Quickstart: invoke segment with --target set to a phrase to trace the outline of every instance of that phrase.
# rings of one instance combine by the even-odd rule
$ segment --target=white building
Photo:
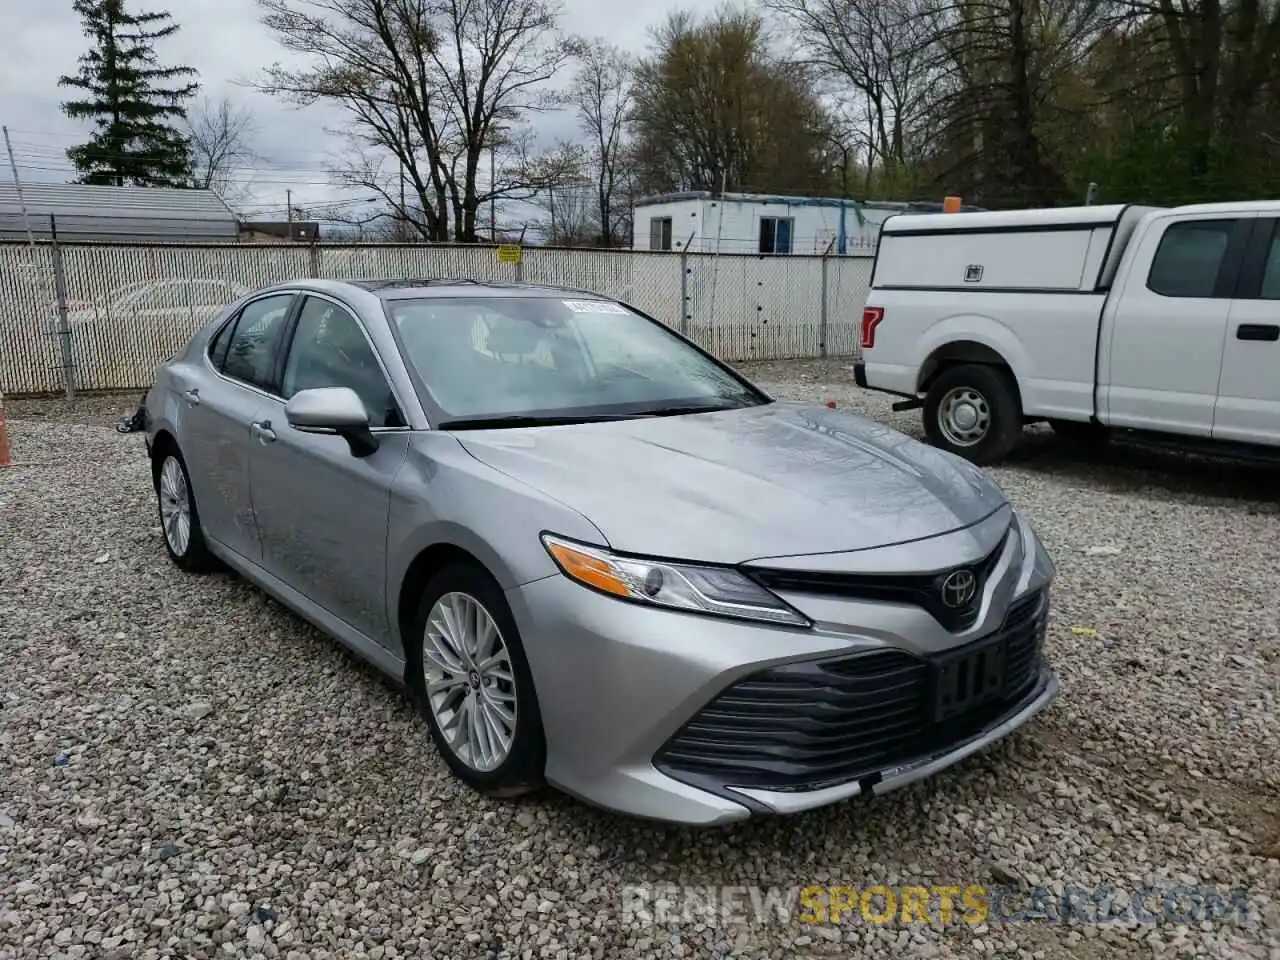
[[[941,212],[942,204],[883,202],[859,202],[854,199],[701,192],[689,192],[655,196],[638,200],[633,207],[633,248],[639,250],[685,250],[692,252],[735,254],[788,254],[873,256],[881,224],[895,212]]]

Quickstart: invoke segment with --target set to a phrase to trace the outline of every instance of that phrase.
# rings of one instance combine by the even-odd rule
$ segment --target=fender
[[[1030,355],[1018,337],[1009,327],[993,317],[979,314],[956,314],[938,321],[924,331],[917,343],[915,361],[918,374],[917,388],[919,388],[929,358],[940,348],[960,342],[976,343],[998,354],[1010,368],[1024,397],[1026,380],[1033,373],[1034,365]]]

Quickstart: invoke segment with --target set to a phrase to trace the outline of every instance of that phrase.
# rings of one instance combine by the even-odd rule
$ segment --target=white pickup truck
[[[895,409],[922,407],[929,442],[981,464],[997,462],[1014,448],[1026,423],[1048,421],[1059,434],[1080,440],[1104,440],[1118,431],[1147,442],[1280,460],[1280,200],[1161,208],[1125,205],[1015,211],[893,216],[882,227],[861,329],[862,355],[854,370],[857,385],[902,396]]]

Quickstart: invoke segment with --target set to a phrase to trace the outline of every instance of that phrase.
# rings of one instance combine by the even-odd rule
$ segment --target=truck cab
[[[882,228],[862,323],[861,358],[854,370],[857,384],[901,396],[904,406],[921,406],[929,441],[980,464],[1000,461],[1015,447],[1026,423],[1045,421],[1073,439],[1105,439],[1116,432],[1174,446],[1206,445],[1280,456],[1280,201],[1163,207],[1130,205],[892,217]]]

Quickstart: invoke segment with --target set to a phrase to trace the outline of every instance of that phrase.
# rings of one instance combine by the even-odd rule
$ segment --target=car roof
[[[465,278],[394,278],[390,279],[356,279],[338,282],[365,290],[385,300],[414,299],[429,297],[535,297],[558,298],[569,294],[578,299],[608,300],[605,296],[590,291],[551,285]]]

